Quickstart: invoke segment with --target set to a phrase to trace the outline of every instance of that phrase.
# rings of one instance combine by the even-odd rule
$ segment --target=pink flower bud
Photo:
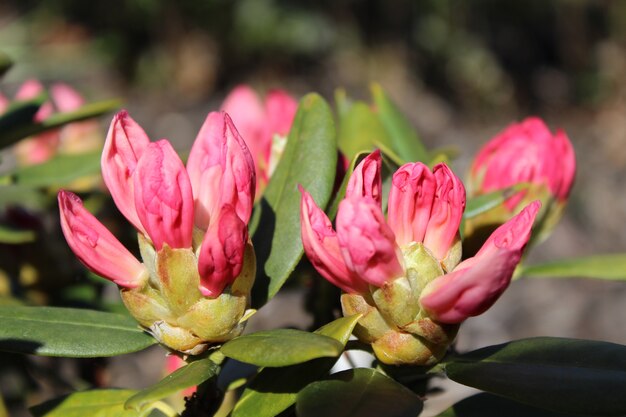
[[[74,89],[68,85],[63,83],[56,83],[50,87],[50,93],[53,101],[59,112],[67,112],[75,110],[79,108],[85,104],[85,101],[81,95]]]
[[[62,230],[70,247],[83,264],[95,273],[104,277],[123,287],[132,288],[140,286],[145,279],[146,269],[98,220],[85,209],[80,198],[70,192],[61,190],[58,195]]]
[[[380,151],[376,150],[370,154],[360,162],[354,170],[347,185],[346,192],[346,198],[354,196],[363,197],[367,196],[372,198],[380,205],[382,201],[382,182],[380,173],[382,162]]]
[[[213,297],[219,296],[227,285],[232,284],[241,272],[246,244],[248,237],[247,225],[240,219],[232,205],[226,204],[221,208],[216,219],[213,219],[203,241],[198,257],[198,268],[200,275],[200,290],[204,296]]]
[[[430,217],[433,203],[433,199],[437,185],[435,177],[427,166],[419,162],[405,164],[394,173],[389,196],[388,209],[388,222],[396,237],[396,242],[401,246],[414,242],[423,242]]]
[[[137,211],[135,207],[134,186],[133,177],[139,160],[150,141],[143,129],[130,117],[126,111],[121,111],[114,116],[109,129],[102,154],[101,165],[103,179],[116,205],[122,214],[132,223],[134,227],[145,235],[146,232],[137,215]]]
[[[137,164],[133,179],[135,206],[138,217],[158,252],[165,243],[172,248],[191,248],[193,225],[193,199],[190,181],[184,166],[175,151],[167,140],[161,140],[147,145]]]
[[[270,136],[276,134],[283,136],[287,136],[291,128],[292,123],[296,113],[298,105],[297,101],[284,90],[276,89],[270,91],[267,95],[265,101],[265,108]]]
[[[375,286],[382,286],[386,281],[401,276],[403,272],[403,268],[400,262],[402,255],[395,241],[395,237],[391,229],[386,223],[379,203],[369,197],[355,197],[344,199],[340,204],[337,216],[337,237],[347,268],[363,280]]]
[[[301,232],[304,250],[312,264],[320,274],[330,282],[340,288],[347,293],[364,293],[368,287],[366,282],[354,276],[347,268],[343,259],[336,234],[328,217],[316,204],[311,195],[300,186],[301,198]]]
[[[436,181],[437,187],[435,191],[430,217],[424,238],[424,245],[434,254],[437,259],[444,259],[454,241],[457,236],[466,203],[465,189],[460,179],[444,164],[441,163],[434,167],[433,172]]]
[[[469,317],[479,315],[491,307],[508,286],[514,271],[521,258],[522,252],[530,237],[532,226],[541,204],[537,200],[527,206],[517,215],[495,230],[475,256],[462,262],[450,273],[441,276],[428,284],[423,291],[420,298],[420,303],[428,312],[431,317],[439,322],[452,324],[461,322]]]
[[[194,193],[196,218],[195,219],[196,226],[201,229],[206,229],[224,204],[232,205],[240,219],[247,224],[250,217],[254,201],[255,184],[254,163],[245,142],[239,134],[228,114],[221,112],[212,112],[207,117],[193,145],[187,164],[187,169]]]
[[[538,185],[545,185],[552,194],[562,202],[568,197],[575,175],[575,157],[571,143],[564,132],[558,131],[556,135],[552,134],[541,119],[534,117],[530,117],[521,122],[510,126],[485,145],[478,154],[471,169],[471,174],[475,194],[483,194],[502,189],[517,184],[526,182]],[[506,202],[506,207],[513,212],[526,194],[522,191],[509,198]]]

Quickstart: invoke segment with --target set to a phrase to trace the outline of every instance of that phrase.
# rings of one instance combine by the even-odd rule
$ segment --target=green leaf
[[[36,233],[31,230],[20,230],[14,229],[0,224],[0,243],[11,244],[20,244],[32,242],[36,239]]]
[[[257,257],[257,273],[253,296],[253,305],[258,308],[275,295],[295,268],[303,253],[303,248],[300,235],[300,195],[297,185],[302,185],[313,197],[320,207],[325,207],[329,201],[333,188],[336,171],[337,155],[333,116],[327,104],[318,94],[308,94],[301,101],[292,126],[284,152],[260,202],[261,218],[253,240]]]
[[[322,357],[338,357],[343,350],[343,344],[330,337],[293,329],[276,329],[274,330],[257,332],[235,338],[223,345],[221,350],[224,355],[242,362],[253,364],[258,366],[277,367],[289,366]]]
[[[392,145],[389,136],[384,126],[369,105],[359,101],[352,104],[348,110],[344,112],[340,118],[338,133],[338,145],[343,154],[350,160],[359,153],[364,151],[371,152],[379,143],[389,149]]]
[[[6,73],[12,66],[13,62],[9,56],[5,53],[0,51],[0,77],[3,77]]]
[[[138,412],[134,410],[124,410],[124,404],[125,400],[136,392],[128,390],[103,389],[78,392],[34,406],[30,410],[34,417],[132,417],[139,416]]]
[[[569,278],[574,277],[594,278],[612,280],[626,280],[626,254],[610,254],[559,260],[541,264],[531,265],[522,265],[520,273],[521,277]]]
[[[444,366],[448,377],[457,382],[533,406],[562,413],[605,416],[620,416],[626,413],[626,346],[605,342],[559,338],[541,337],[515,341],[504,344],[488,347],[446,359]]]
[[[576,415],[570,414],[557,413],[533,407],[490,394],[482,393],[473,396],[463,400],[436,417],[500,417],[504,416],[509,417],[573,417]]]
[[[32,99],[16,101],[12,102],[0,117],[0,149],[9,146],[25,137],[15,133],[26,127],[34,124],[33,118],[41,106],[48,98],[47,94],[43,93]]]
[[[327,211],[328,217],[332,220],[334,219],[337,213],[338,207],[340,202],[344,199],[347,186],[349,179],[353,172],[357,164],[371,152],[361,152],[354,156],[347,170],[340,186],[338,190],[335,194],[331,202]]]
[[[271,417],[279,414],[294,404],[296,400],[297,393],[308,384],[327,374],[335,363],[337,359],[321,358],[301,364],[279,368],[265,368],[261,370],[244,392],[233,410],[232,417]],[[345,346],[360,316],[356,315],[335,320],[319,329],[315,333],[334,338]]]
[[[154,339],[140,329],[134,319],[121,315],[96,311],[70,308],[0,306],[0,350],[28,354],[47,356],[78,357],[101,357],[118,355],[142,350],[156,343]]]
[[[208,358],[194,361],[170,374],[156,384],[137,393],[128,399],[125,403],[125,407],[139,410],[150,403],[164,398],[177,392],[190,387],[198,385],[211,378],[217,375],[219,369],[218,365]]]
[[[372,369],[362,368],[357,368],[333,374],[329,379],[311,383],[297,395],[296,412],[299,417],[346,417],[350,416],[369,417],[377,417],[381,416],[392,417],[414,417],[419,415],[422,410],[422,402],[418,396],[405,387],[377,371]]]
[[[67,184],[76,179],[86,176],[98,174],[100,171],[100,165],[101,151],[87,153],[67,155],[59,155],[46,162],[40,164],[23,167],[12,173],[17,184],[33,187],[45,187],[54,185],[58,186]]]
[[[405,161],[409,161],[413,162],[420,161],[425,163],[429,163],[429,153],[419,138],[415,130],[407,119],[400,111],[387,95],[379,84],[373,83],[370,88],[379,117],[387,132],[391,140],[391,146],[400,157]]]
[[[18,205],[22,207],[26,207],[32,209],[42,209],[46,204],[46,199],[43,193],[31,187],[20,185],[0,185],[0,208],[12,205]]]
[[[500,205],[507,199],[516,193],[528,187],[527,183],[521,183],[504,189],[473,197],[467,200],[466,208],[464,213],[464,217],[466,219],[475,217]]]
[[[18,109],[9,108],[10,112],[0,117],[0,147],[6,147],[24,138],[63,126],[63,125],[99,116],[119,108],[121,103],[118,99],[109,100],[86,104],[78,109],[70,112],[55,113],[41,122],[34,122],[33,117],[40,106],[48,96],[42,95],[21,111],[19,115],[12,113]],[[25,106],[24,102],[20,102],[20,106]],[[26,116],[30,114],[30,118]]]

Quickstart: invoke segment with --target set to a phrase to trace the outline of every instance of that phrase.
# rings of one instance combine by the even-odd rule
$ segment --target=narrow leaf
[[[258,332],[238,337],[224,344],[221,349],[222,353],[226,356],[239,361],[259,366],[280,367],[292,365],[308,361],[312,359],[323,357],[338,357],[343,350],[343,345],[332,337],[291,329],[277,329],[275,330]]]
[[[568,278],[575,277],[594,278],[612,280],[626,280],[626,254],[608,254],[606,255],[599,255],[554,261],[547,263],[532,265],[524,265],[521,269],[519,276],[533,278],[541,277],[550,278]]]
[[[391,140],[384,126],[369,105],[361,101],[352,103],[349,109],[342,114],[339,120],[338,137],[338,144],[339,148],[348,159],[352,159],[360,152],[367,151],[372,152],[378,143],[389,149],[392,145]]]
[[[626,346],[605,342],[559,338],[541,337],[515,341],[485,348],[448,358],[444,364],[448,377],[457,382],[533,406],[557,412],[587,415],[608,416],[620,416],[626,413]]]
[[[36,239],[36,233],[31,230],[19,230],[11,228],[6,226],[0,225],[0,243],[11,244],[22,244],[31,242]]]
[[[13,185],[4,185],[0,186],[0,208],[4,208],[11,205],[18,205],[22,207],[26,207],[32,209],[40,209],[46,205],[46,198],[40,191],[28,186],[18,185],[11,184]]]
[[[148,404],[161,399],[187,388],[198,385],[218,374],[219,366],[207,358],[194,361],[170,374],[156,384],[137,393],[128,399],[125,403],[125,408],[132,408],[136,410],[140,410]]]
[[[33,99],[16,101],[11,103],[2,115],[0,115],[0,149],[13,144],[24,137],[14,133],[18,132],[26,126],[30,126],[35,123],[33,120],[35,115],[48,96],[44,92]]]
[[[336,216],[339,204],[345,196],[345,194],[349,180],[349,179],[358,163],[370,153],[368,152],[361,152],[354,156],[349,166],[346,171],[345,175],[339,188],[337,192],[335,193],[331,203],[330,203],[328,208],[327,213],[330,219],[333,220]]]
[[[85,176],[98,174],[100,170],[100,163],[101,151],[81,154],[61,155],[55,157],[45,163],[23,167],[12,173],[16,183],[22,185],[33,187],[43,187],[55,185],[65,185],[72,181]]]
[[[422,402],[418,396],[405,387],[377,371],[372,369],[362,368],[357,368],[333,374],[329,379],[311,383],[297,395],[296,412],[299,417],[346,417],[350,416],[369,417],[414,417],[419,415],[422,410]]]
[[[300,194],[297,188],[300,183],[321,207],[326,207],[331,195],[336,172],[337,154],[333,116],[326,102],[317,94],[308,94],[301,101],[290,132],[285,150],[267,187],[258,209],[262,210],[259,225],[253,237],[257,258],[257,274],[253,296],[253,305],[258,308],[275,295],[295,268],[303,253],[303,248],[300,235]]]
[[[413,162],[420,161],[425,163],[429,163],[429,155],[427,150],[419,138],[415,130],[407,119],[400,111],[387,95],[379,84],[373,83],[370,88],[379,117],[386,130],[391,140],[391,146],[400,157],[405,161],[409,161]]]
[[[156,343],[154,339],[140,329],[134,319],[121,315],[89,310],[49,307],[34,307],[0,306],[0,350],[28,354],[47,356],[78,357],[101,357],[118,355],[142,350]]]
[[[5,53],[0,51],[0,77],[3,77],[6,73],[12,66],[13,62],[9,56]]]
[[[472,218],[492,209],[503,203],[503,202],[514,194],[528,187],[528,184],[524,183],[520,183],[513,186],[470,198],[467,201],[466,208],[464,214],[464,219]]]
[[[335,363],[335,358],[320,358],[301,364],[279,368],[265,368],[261,370],[244,392],[233,410],[233,417],[271,417],[279,414],[294,404],[296,400],[297,393],[308,384],[326,375]],[[345,346],[360,316],[356,315],[338,319],[318,329],[315,333],[334,338]]]
[[[31,408],[30,411],[34,417],[83,417],[87,416],[94,417],[139,417],[139,413],[134,410],[124,410],[124,403],[129,396],[133,395],[135,391],[128,390],[103,389],[78,392],[40,404]]]

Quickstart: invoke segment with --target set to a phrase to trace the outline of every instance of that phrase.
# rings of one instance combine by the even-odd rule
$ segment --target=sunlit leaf
[[[331,195],[336,172],[337,154],[333,116],[327,104],[319,95],[309,94],[301,100],[290,132],[285,150],[259,204],[261,215],[253,240],[257,257],[257,275],[253,295],[253,305],[258,308],[275,295],[295,268],[303,253],[303,248],[300,235],[300,195],[297,185],[302,185],[321,207],[326,207]]]
[[[132,318],[112,313],[69,308],[0,306],[0,350],[13,352],[46,356],[81,357],[96,357],[111,356],[138,351],[156,343],[152,337],[143,332]]]
[[[82,177],[100,173],[100,163],[101,151],[82,154],[60,155],[55,157],[41,164],[27,166],[19,169],[11,174],[17,184],[32,187],[44,187],[54,185],[63,185]]]
[[[0,243],[11,244],[22,244],[31,242],[36,239],[36,233],[31,230],[22,230],[14,229],[0,224]]]
[[[525,183],[520,183],[513,186],[481,195],[469,198],[467,201],[466,208],[464,214],[464,218],[469,219],[488,211],[498,206],[511,196],[527,187],[529,185]]]
[[[444,363],[446,372],[449,378],[457,382],[533,406],[557,412],[587,415],[608,416],[620,416],[626,413],[626,346],[606,342],[560,338],[541,337],[515,341],[485,348],[448,358]]]
[[[33,407],[30,410],[34,417],[139,417],[140,414],[135,410],[124,410],[124,402],[136,391],[127,390],[103,389],[78,392],[59,398],[51,400]]]
[[[419,415],[423,407],[422,402],[418,396],[407,388],[375,370],[364,368],[357,368],[333,374],[326,380],[311,383],[298,394],[296,404],[296,409],[298,417],[347,417],[351,416],[368,417],[414,417]]]
[[[139,410],[149,403],[159,400],[189,387],[196,386],[209,379],[217,375],[219,369],[218,365],[208,358],[194,361],[179,369],[167,376],[156,384],[140,391],[128,399],[125,403],[125,407]]]
[[[235,338],[222,346],[221,351],[226,356],[244,362],[259,366],[276,367],[288,366],[308,361],[312,359],[323,357],[337,357],[343,351],[343,345],[332,337],[291,329],[277,329],[273,330],[257,332]]]

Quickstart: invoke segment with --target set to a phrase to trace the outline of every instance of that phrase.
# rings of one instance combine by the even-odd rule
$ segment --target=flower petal
[[[138,162],[150,141],[143,129],[123,110],[116,114],[111,123],[104,146],[101,161],[101,168],[104,181],[115,203],[120,211],[133,225],[136,229],[145,234],[147,234],[137,215],[135,204],[133,176]]]
[[[434,176],[426,165],[419,162],[405,164],[394,173],[389,196],[388,211],[388,222],[396,237],[396,242],[401,246],[414,242],[423,242],[430,217],[437,184]]]
[[[84,207],[80,198],[70,192],[61,190],[58,195],[62,230],[70,247],[83,264],[95,273],[104,277],[123,287],[132,288],[142,284],[146,276],[146,268],[90,213]]]
[[[382,187],[381,172],[382,161],[380,151],[376,150],[363,159],[355,168],[351,176],[346,189],[346,199],[353,196],[364,197],[370,197],[381,204],[382,200],[382,196],[381,191]]]
[[[461,263],[450,273],[442,276],[429,283],[424,289],[420,297],[420,302],[432,318],[443,323],[460,323],[469,317],[479,315],[491,307],[508,286],[514,271],[521,258],[525,246],[530,238],[531,228],[540,206],[540,202],[532,202],[522,212],[496,229],[475,257],[467,259]]]
[[[172,248],[191,248],[193,224],[193,198],[190,181],[183,165],[175,151],[167,140],[161,140],[150,144],[145,149],[137,164],[133,182],[135,193],[135,204],[137,215],[158,252],[165,243]]]
[[[299,189],[302,194],[300,215],[301,221],[301,234],[305,253],[312,264],[319,273],[330,282],[347,293],[363,293],[367,291],[368,284],[357,276],[352,274],[347,268],[343,259],[336,234],[328,217],[316,204],[311,195],[300,186]]]
[[[203,240],[198,257],[198,268],[200,276],[200,290],[204,296],[217,297],[221,294],[226,286],[232,284],[241,272],[248,235],[247,226],[238,216],[234,207],[226,203],[221,209],[216,219],[211,224]]]
[[[75,110],[79,108],[85,104],[85,100],[75,89],[64,83],[54,83],[49,90],[53,101],[57,109],[61,112],[67,112]]]
[[[347,268],[362,279],[370,284],[380,287],[388,280],[401,276],[403,272],[403,268],[400,262],[401,252],[395,242],[395,237],[391,229],[386,223],[379,203],[369,197],[358,197],[354,196],[343,200],[340,204],[337,216],[337,235],[340,248]]]

